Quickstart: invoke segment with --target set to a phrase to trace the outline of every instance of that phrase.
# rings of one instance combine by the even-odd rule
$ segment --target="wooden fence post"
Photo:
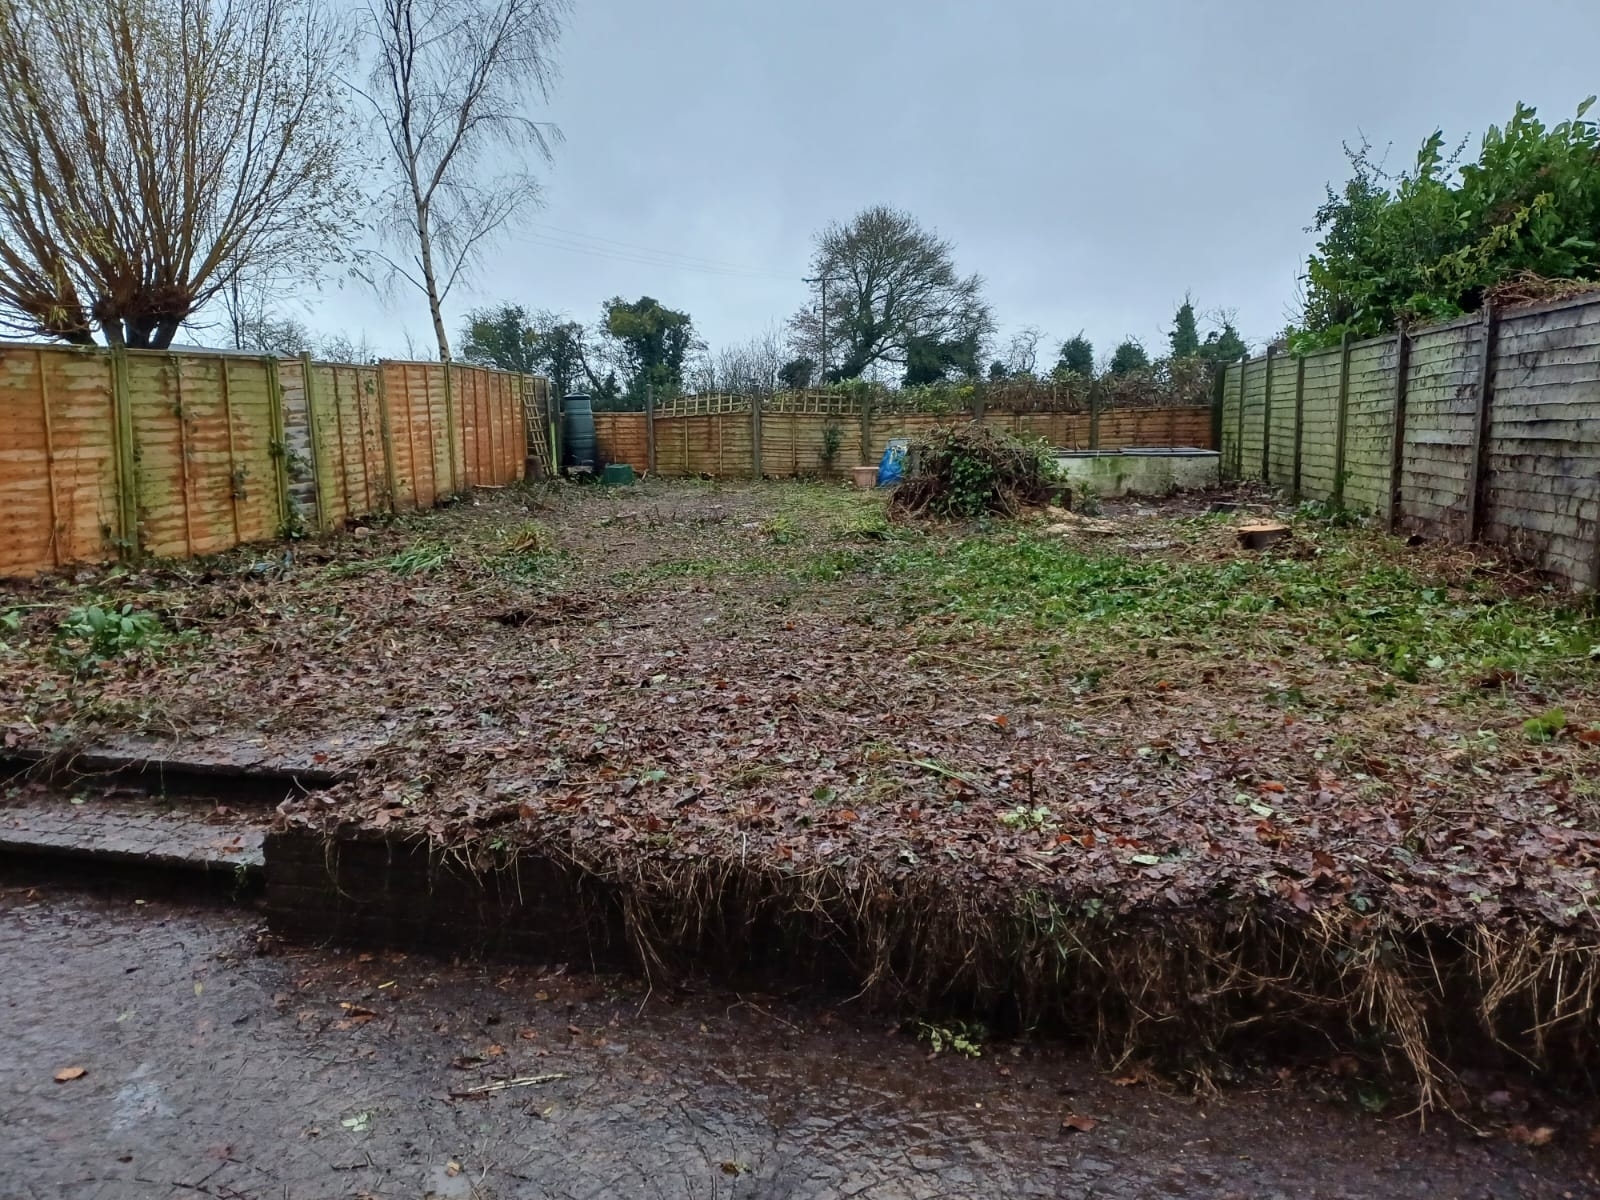
[[[221,398],[223,407],[226,444],[231,519],[234,533],[234,545],[242,544],[242,528],[239,512],[240,487],[241,481],[237,473],[234,421],[231,400],[231,389],[227,357],[222,357],[217,360]]]
[[[1292,488],[1292,498],[1297,504],[1301,498],[1302,484],[1304,414],[1304,383],[1306,359],[1303,354],[1297,358],[1294,410],[1294,442]]]
[[[752,477],[759,482],[763,477],[762,444],[762,425],[763,395],[758,391],[752,394],[751,399],[752,473]]]
[[[305,405],[313,481],[315,492],[318,529],[324,533],[332,526],[324,493],[324,483],[321,460],[322,441],[318,426],[317,403],[312,360],[310,352],[301,352],[300,359],[303,380],[302,389]]]
[[[1396,379],[1392,412],[1390,482],[1387,515],[1387,530],[1392,534],[1398,530],[1402,507],[1405,425],[1410,339],[1403,322],[1396,335]]]
[[[860,400],[859,418],[860,432],[860,446],[858,460],[858,464],[866,465],[870,459],[873,412],[872,401],[870,395],[863,395]]]
[[[387,503],[390,512],[397,512],[397,481],[394,454],[391,412],[387,394],[386,374],[384,362],[380,360],[376,367],[376,387],[380,421],[380,431],[385,464]]]
[[[288,473],[288,448],[282,391],[276,357],[267,357],[262,360],[266,367],[269,405],[270,446],[274,467],[274,481],[280,517],[280,537],[293,528],[293,515]],[[321,506],[321,490],[319,485],[318,494],[319,513]],[[228,363],[224,360],[224,371]]]
[[[1100,421],[1101,399],[1100,386],[1098,381],[1091,381],[1088,388],[1090,422],[1089,431],[1089,450],[1096,453],[1100,447]]]
[[[982,424],[985,420],[985,398],[982,380],[976,380],[973,385],[974,391],[972,406],[972,421]]]
[[[564,396],[556,396],[552,390],[548,414],[553,476],[560,476],[562,468],[562,458],[564,450],[564,432],[562,428],[564,417]]]
[[[656,472],[657,450],[655,422],[655,411],[653,385],[647,382],[645,400],[645,412],[647,473],[653,476]]]
[[[45,452],[49,508],[51,523],[50,545],[53,564],[59,568],[63,563],[61,540],[62,530],[59,508],[53,423],[46,371],[46,361],[43,349],[35,349],[35,364],[38,380],[38,391],[45,443]],[[188,498],[186,494],[185,501],[186,521],[188,514]]]
[[[111,359],[111,382],[114,422],[113,441],[115,453],[120,555],[129,558],[137,558],[140,550],[136,456],[126,349],[120,346],[113,348]]]
[[[449,464],[450,489],[452,494],[458,494],[461,490],[461,485],[457,470],[456,459],[458,440],[452,378],[452,364],[450,360],[443,360],[445,416]],[[492,461],[491,474],[496,465]],[[491,432],[493,428],[491,415],[490,426]],[[491,450],[491,460],[493,460],[493,450]]]
[[[1482,360],[1479,374],[1468,500],[1467,536],[1469,541],[1477,541],[1482,533],[1487,487],[1487,469],[1493,381],[1493,362],[1497,348],[1498,314],[1492,302],[1486,299],[1482,311]]]
[[[1352,338],[1347,330],[1341,340],[1341,371],[1336,413],[1334,484],[1333,498],[1336,505],[1343,506],[1345,487],[1345,467],[1350,365]]]
[[[1271,448],[1274,354],[1274,346],[1269,344],[1266,351],[1265,362],[1265,373],[1263,422],[1262,435],[1263,440],[1262,455],[1262,480],[1267,483],[1271,483]]]

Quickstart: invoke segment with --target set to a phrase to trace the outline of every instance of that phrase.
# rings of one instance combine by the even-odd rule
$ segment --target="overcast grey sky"
[[[1188,290],[1202,309],[1233,308],[1247,337],[1262,342],[1284,325],[1311,237],[1304,232],[1328,182],[1346,177],[1341,142],[1365,135],[1401,167],[1435,126],[1452,139],[1504,121],[1520,98],[1557,121],[1600,86],[1600,0],[1119,0],[807,0],[575,0],[549,116],[566,135],[547,177],[547,207],[496,249],[469,289],[449,303],[452,333],[470,305],[506,299],[593,320],[602,298],[646,294],[688,312],[714,347],[783,323],[800,304],[813,232],[872,203],[902,206],[955,243],[960,269],[984,274],[1002,333],[1038,324],[1052,344],[1082,328],[1102,352],[1129,333],[1159,347],[1172,312]],[[431,344],[422,296],[402,293],[386,306],[352,285],[326,290],[310,314],[319,332],[366,333],[382,352],[400,353],[408,329],[421,349]],[[686,258],[734,269],[697,271]]]

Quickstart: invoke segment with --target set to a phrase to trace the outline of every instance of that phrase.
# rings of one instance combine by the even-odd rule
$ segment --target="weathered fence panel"
[[[1401,527],[1418,531],[1437,530],[1452,540],[1466,537],[1473,442],[1476,417],[1476,387],[1482,368],[1481,321],[1470,318],[1417,332],[1412,337],[1405,388],[1406,414],[1401,488]]]
[[[6,397],[0,429],[0,575],[23,574],[96,556],[119,532],[118,460],[111,357],[83,351],[52,351],[42,347],[0,346],[0,396]]]
[[[1314,353],[1295,365],[1300,377],[1299,491],[1307,496],[1386,516],[1395,502],[1394,527],[1456,539],[1480,535],[1582,589],[1600,588],[1600,296],[1590,295],[1460,320]],[[1260,403],[1268,360],[1256,359],[1229,367],[1221,389],[1224,465],[1238,478],[1265,478],[1285,488],[1278,388],[1285,377],[1273,355],[1273,416]],[[1274,443],[1270,464],[1259,457],[1263,435]]]
[[[1504,314],[1499,324],[1491,382],[1487,449],[1485,536],[1564,576],[1592,584],[1600,569],[1595,560],[1600,548],[1600,302],[1576,306],[1557,306]]]
[[[207,554],[301,529],[328,530],[368,514],[398,506],[427,505],[466,486],[506,483],[522,477],[528,448],[522,401],[524,377],[476,367],[450,366],[435,363],[351,365],[206,352],[132,352],[15,344],[0,349],[0,576],[23,575],[124,552],[178,557]]]

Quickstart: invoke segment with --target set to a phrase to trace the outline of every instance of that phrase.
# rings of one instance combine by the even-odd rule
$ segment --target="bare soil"
[[[1591,610],[1481,553],[1407,543],[1245,493],[1232,513],[1207,515],[1213,496],[968,528],[889,523],[880,498],[822,485],[646,484],[634,489],[502,490],[441,511],[293,548],[39,581],[0,595],[19,625],[0,661],[7,744],[51,748],[130,734],[190,752],[243,747],[254,757],[349,771],[349,782],[286,805],[281,820],[426,838],[465,857],[550,854],[638,890],[646,961],[743,888],[745,906],[796,905],[844,922],[863,977],[950,991],[1048,989],[1077,969],[1077,946],[1116,984],[1122,1030],[1149,1014],[1191,1031],[1197,990],[1229,998],[1222,1024],[1237,1033],[1252,1003],[1291,1006],[1314,983],[1311,1026],[1335,1009],[1426,1078],[1456,1018],[1542,1063],[1589,1061],[1600,936],[1600,629]],[[161,634],[110,654],[61,629],[90,599],[155,615]],[[1122,920],[1169,933],[1183,951],[1107,964]],[[1240,548],[1236,526],[1267,516],[1288,521],[1292,536],[1260,554]]]

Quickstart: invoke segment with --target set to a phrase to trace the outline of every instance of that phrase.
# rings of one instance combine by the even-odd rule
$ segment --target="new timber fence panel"
[[[1600,553],[1600,302],[1580,305],[1553,305],[1501,313],[1493,363],[1487,446],[1484,535],[1563,577],[1590,586],[1600,573],[1595,554]]]
[[[1465,318],[1447,325],[1428,328],[1412,334],[1407,374],[1400,519],[1401,529],[1438,533],[1450,539],[1465,539],[1471,482],[1471,464],[1479,378],[1483,348],[1478,318]]]
[[[761,420],[761,474],[766,477],[843,476],[862,459],[862,433],[866,435],[865,465],[876,465],[892,438],[916,438],[939,426],[972,419],[966,411],[934,412],[874,409],[864,421],[859,411],[815,411],[810,404],[780,403],[764,408]],[[731,406],[734,398],[716,397],[716,406],[672,408],[654,418],[657,475],[669,477],[708,475],[721,478],[750,477],[755,473],[752,417],[748,404],[742,411]],[[1209,406],[1164,406],[1148,408],[1107,409],[1101,416],[1103,445],[1108,449],[1140,445],[1210,447],[1213,414]],[[1069,449],[1088,446],[1092,421],[1088,411],[988,410],[984,422]],[[604,462],[627,462],[640,471],[648,470],[649,444],[645,413],[595,413],[599,458]],[[838,428],[838,448],[830,468],[823,458],[830,424]]]
[[[644,413],[598,412],[594,415],[599,456],[607,463],[626,463],[642,474],[648,471],[648,442],[646,434],[646,417]]]

